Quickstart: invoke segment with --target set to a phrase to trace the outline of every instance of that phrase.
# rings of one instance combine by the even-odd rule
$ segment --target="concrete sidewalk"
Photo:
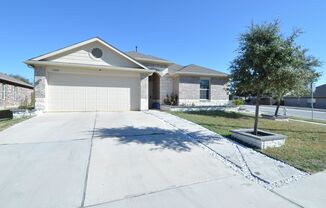
[[[272,189],[306,176],[307,174],[295,168],[280,161],[271,158],[231,140],[223,137],[199,125],[176,116],[164,112],[156,111],[149,111],[149,114],[153,115],[165,121],[191,136],[210,150],[230,163],[238,168],[238,171],[251,180],[258,182],[267,188]]]
[[[326,171],[325,171],[312,175],[304,179],[282,187],[274,190],[277,193],[285,198],[303,206],[307,208],[322,208],[326,207]]]

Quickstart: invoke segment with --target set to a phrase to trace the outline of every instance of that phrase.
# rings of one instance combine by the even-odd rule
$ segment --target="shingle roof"
[[[154,56],[141,53],[134,51],[130,51],[128,52],[124,52],[128,55],[133,58],[137,60],[138,59],[148,59],[152,60],[157,61],[169,62],[170,61],[160,58]]]
[[[28,87],[33,88],[33,86],[27,83],[15,78],[0,72],[0,80],[2,80],[13,83],[24,86]]]
[[[193,64],[192,64],[185,66],[178,70],[177,73],[181,74],[184,73],[191,73],[202,74],[213,75],[228,76],[228,74],[218,71],[204,67]]]
[[[170,73],[174,73],[184,67],[184,66],[176,64],[173,64],[168,66],[169,72]]]
[[[169,73],[172,74],[176,73],[179,74],[196,74],[200,75],[201,74],[206,75],[223,76],[227,77],[229,75],[228,74],[212,69],[211,69],[204,67],[198,65],[192,64],[185,66],[184,66],[170,62],[171,63],[168,68],[169,68]],[[169,63],[167,60],[150,55],[143,54],[135,51],[129,51],[131,52],[126,52],[126,54],[137,60],[146,59],[156,61],[161,61]]]

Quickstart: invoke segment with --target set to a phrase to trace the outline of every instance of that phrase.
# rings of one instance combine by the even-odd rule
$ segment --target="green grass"
[[[263,153],[272,157],[283,161],[305,171],[312,173],[326,169],[326,126],[306,123],[295,121],[291,121],[287,122],[283,121],[275,121],[259,118],[259,128],[265,130],[286,135],[289,136],[284,146],[277,148],[269,148],[265,150],[262,150]],[[208,111],[206,112],[172,112],[170,113],[191,121],[203,126],[217,133],[226,137],[230,137],[230,132],[228,130],[242,128],[253,128],[254,116],[250,115],[231,112],[213,111]]]
[[[24,118],[8,119],[4,119],[0,120],[0,131],[1,131],[9,127],[21,122],[26,120],[30,118],[31,117],[22,117]]]

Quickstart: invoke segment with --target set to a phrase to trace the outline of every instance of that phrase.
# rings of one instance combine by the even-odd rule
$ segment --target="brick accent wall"
[[[198,77],[180,77],[179,80],[179,99],[182,99],[199,100],[200,96],[200,87],[199,82],[200,84],[200,78]]]
[[[12,84],[6,83],[0,81],[0,109],[16,108],[22,105],[29,105],[31,104],[33,89],[23,87]],[[4,98],[3,95],[3,91],[4,93]]]
[[[200,77],[183,76],[178,78],[174,82],[174,86],[178,86],[178,90],[174,89],[178,91],[179,99],[179,105],[192,105],[199,106],[220,105],[224,105],[228,104],[229,100],[226,87],[227,80],[219,78],[213,77],[210,78],[210,100],[200,100]]]
[[[167,95],[171,95],[173,91],[173,81],[171,77],[168,75],[167,74],[163,75],[160,79],[160,103],[162,104],[164,103],[164,99],[165,99]]]
[[[178,95],[179,95],[179,78],[174,78],[173,81],[173,93],[174,93]]]
[[[211,78],[211,100],[228,100],[227,87],[227,80],[218,78]]]

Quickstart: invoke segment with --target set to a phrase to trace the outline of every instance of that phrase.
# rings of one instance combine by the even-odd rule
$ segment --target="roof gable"
[[[114,66],[121,67],[138,68],[147,69],[146,67],[121,51],[97,37],[66,47],[46,54],[30,59],[32,61],[48,61],[64,63],[88,64],[95,65]],[[103,51],[103,56],[99,58],[96,58],[91,55],[91,51],[95,48],[99,48]]]

